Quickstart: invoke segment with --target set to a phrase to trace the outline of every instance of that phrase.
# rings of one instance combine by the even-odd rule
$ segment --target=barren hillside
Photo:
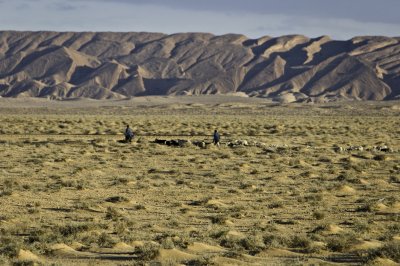
[[[205,33],[186,33],[167,35],[156,33],[28,32],[2,31],[0,35],[0,97],[46,97],[56,99],[74,98],[115,99],[147,95],[184,95],[236,93],[241,92],[251,96],[271,98],[283,102],[306,101],[323,102],[341,100],[387,100],[400,98],[400,38],[376,37],[356,37],[347,41],[335,41],[326,36],[313,39],[304,36],[296,35],[273,38],[267,36],[257,39],[250,39],[242,35],[229,35],[217,36]]]

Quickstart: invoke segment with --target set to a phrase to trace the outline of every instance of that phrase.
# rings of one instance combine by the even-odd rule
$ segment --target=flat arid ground
[[[357,265],[361,264],[396,265],[400,262],[400,102],[381,102],[279,105],[260,99],[206,96],[202,97],[151,97],[121,101],[55,101],[0,98],[0,264],[31,265],[303,265]],[[221,147],[208,144],[202,147],[187,143],[181,147],[153,143],[155,139],[184,139],[193,142],[211,143],[214,128],[221,133]],[[133,142],[128,144],[119,142],[126,124],[130,125],[136,134]]]

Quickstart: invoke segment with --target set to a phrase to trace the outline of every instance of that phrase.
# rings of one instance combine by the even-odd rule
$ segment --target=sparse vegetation
[[[318,220],[320,220],[324,219],[326,215],[325,212],[320,211],[316,211],[313,213],[313,217]]]
[[[112,106],[106,108],[88,107],[56,110],[50,114],[39,108],[29,113],[24,109],[0,110],[2,159],[0,165],[0,265],[22,260],[18,258],[20,249],[28,250],[41,257],[48,264],[63,262],[68,265],[71,253],[94,258],[87,261],[97,265],[109,260],[98,260],[102,255],[115,256],[122,264],[131,263],[141,264],[152,263],[199,265],[211,265],[217,261],[238,260],[249,264],[249,254],[254,262],[263,265],[266,257],[277,252],[292,252],[287,261],[278,256],[272,259],[282,264],[311,263],[313,259],[326,260],[331,255],[344,256],[350,252],[355,256],[364,243],[377,246],[359,253],[363,259],[388,258],[398,263],[399,212],[399,192],[398,172],[400,167],[397,114],[389,110],[367,109],[354,103],[351,116],[343,109],[325,105],[312,105],[268,106],[243,104],[239,113],[234,105],[191,105],[179,104],[172,108],[168,105],[141,108]],[[205,149],[192,145],[173,147],[151,143],[157,137],[145,136],[152,134],[194,134],[186,139],[211,142],[210,137],[198,135],[211,133],[217,127],[221,133],[222,146],[207,145]],[[111,130],[122,130],[127,122],[142,139],[129,144],[119,143],[123,135],[104,135]],[[22,125],[35,134],[48,134],[53,132],[69,134],[93,134],[72,136],[60,135],[3,135],[22,131]],[[353,145],[362,146],[364,151],[335,151],[332,147],[349,147]],[[393,152],[374,151],[372,147],[383,145],[393,148]],[[230,146],[226,143],[244,139],[248,145]],[[218,115],[208,115],[212,107]],[[385,133],[378,135],[384,125]],[[157,136],[166,139],[173,137]]]
[[[385,244],[382,248],[377,251],[378,255],[384,257],[389,258],[393,260],[398,263],[400,263],[400,241],[398,240],[394,241],[392,241]]]
[[[337,252],[344,252],[349,249],[352,245],[356,244],[358,240],[357,239],[354,234],[339,234],[341,235],[336,235],[332,236],[327,239],[327,248],[332,251]]]

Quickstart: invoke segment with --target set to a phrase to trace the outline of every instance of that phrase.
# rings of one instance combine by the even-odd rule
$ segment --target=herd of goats
[[[299,147],[290,147],[286,144],[282,145],[270,145],[260,142],[255,141],[239,140],[230,140],[222,144],[226,146],[234,148],[237,147],[245,147],[250,146],[263,148],[267,152],[273,153],[276,152],[280,152],[291,149],[293,150],[299,149]],[[394,152],[394,149],[386,145],[382,144],[383,145],[371,146],[362,145],[358,146],[354,146],[350,145],[346,147],[334,145],[332,148],[335,152],[339,153],[355,151],[363,152],[364,151],[381,152],[390,153]],[[196,146],[202,148],[206,148],[214,143],[210,142],[202,141],[194,141],[183,139],[173,139],[169,140],[163,139],[156,139],[152,142],[162,145],[181,147],[192,146],[190,145]],[[306,145],[306,147],[311,148],[319,148],[311,145]]]

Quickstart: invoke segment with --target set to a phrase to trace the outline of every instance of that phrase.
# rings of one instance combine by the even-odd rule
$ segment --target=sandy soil
[[[322,264],[399,263],[398,251],[400,234],[399,219],[400,206],[399,103],[339,103],[328,105],[281,105],[243,98],[223,98],[210,103],[207,97],[196,99],[192,97],[176,98],[151,97],[137,100],[108,102],[84,101],[57,102],[1,99],[0,104],[0,253],[0,263],[36,262],[40,264],[75,265],[99,264],[108,265],[127,265],[156,262],[166,265],[265,265]],[[221,146],[207,145],[203,148],[190,144],[179,148],[153,143],[155,139],[183,139],[208,143],[215,127],[222,133]],[[123,129],[128,122],[137,134],[131,144],[121,143]]]

